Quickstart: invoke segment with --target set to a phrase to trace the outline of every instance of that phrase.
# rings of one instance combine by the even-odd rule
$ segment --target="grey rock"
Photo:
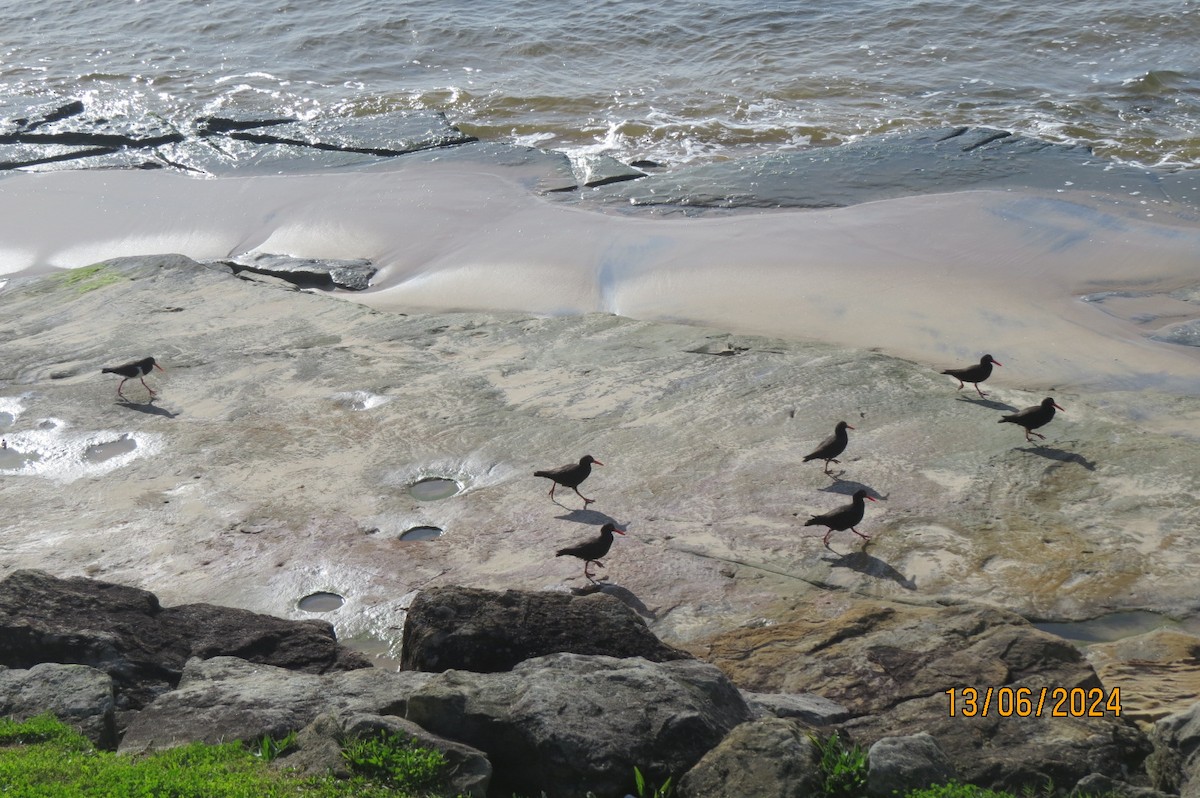
[[[278,738],[303,728],[325,712],[403,715],[410,694],[432,677],[428,674],[390,672],[374,668],[321,675],[293,671],[250,662],[234,657],[215,657],[207,660],[189,659],[178,688],[161,696],[135,716],[121,742],[119,751],[142,751],[173,747],[194,741],[255,740],[265,735]]]
[[[709,752],[679,780],[679,794],[684,798],[805,798],[822,794],[823,778],[819,765],[820,754],[803,725],[796,721],[777,718],[768,718],[743,723],[732,730],[718,746]]]
[[[868,748],[868,794],[876,798],[890,798],[895,794],[903,795],[911,791],[945,783],[958,778],[955,768],[932,736],[926,732],[913,735],[881,738]]]
[[[639,767],[649,781],[658,784],[689,769],[737,725],[749,719],[749,710],[734,686],[713,666],[692,660],[652,663],[639,658],[622,659],[574,654],[555,654],[519,663],[511,672],[483,674],[452,670],[436,675],[409,697],[407,718],[431,731],[485,751],[494,768],[492,789],[500,794],[536,794],[543,791],[551,798],[582,798],[589,790],[599,795],[617,794],[632,787],[633,767]]]
[[[51,713],[64,722],[75,726],[99,748],[115,748],[117,737],[114,718],[115,705],[112,679],[108,674],[87,666],[43,663],[27,669],[0,669],[0,716],[24,720],[45,713]]]
[[[758,693],[750,691],[741,691],[756,718],[770,717],[794,718],[813,726],[826,726],[847,720],[851,715],[850,711],[843,705],[816,694]]]
[[[458,587],[447,587],[422,590],[410,605],[403,629],[401,666],[407,669],[435,672],[456,669],[484,672],[508,671],[524,660],[560,652],[643,658],[657,662],[692,658],[689,654],[660,642],[640,617],[619,600],[602,592],[581,597],[557,592],[511,590],[500,592]]]
[[[1099,796],[1107,798],[1169,798],[1168,794],[1149,787],[1132,785],[1126,782],[1113,779],[1101,774],[1091,774],[1078,782],[1070,794],[1071,798],[1081,798]]]
[[[154,594],[143,590],[79,577],[60,579],[40,570],[15,571],[0,582],[0,664],[23,669],[46,661],[88,665],[110,674],[115,684],[118,709],[137,709],[176,685],[188,658],[230,655],[280,667],[312,673],[371,667],[366,658],[339,645],[329,624],[322,621],[291,621],[238,609],[199,604],[162,607]]]
[[[398,717],[370,714],[347,714],[323,713],[297,734],[295,748],[277,761],[279,767],[303,774],[316,775],[332,774],[340,778],[347,778],[351,773],[342,752],[345,743],[351,739],[384,733],[398,735],[420,747],[440,751],[446,759],[448,767],[446,790],[449,794],[482,798],[486,795],[492,772],[491,764],[483,753],[468,746],[433,735],[416,724]]]
[[[1153,751],[1146,764],[1154,788],[1167,793],[1177,794],[1184,798],[1197,798],[1200,794],[1200,703],[1196,703],[1186,710],[1164,717],[1155,724],[1150,735]]]
[[[352,737],[361,737],[381,733],[397,734],[409,739],[417,746],[439,751],[446,757],[450,775],[447,780],[448,792],[455,795],[466,795],[481,798],[486,795],[492,775],[492,766],[484,753],[469,746],[434,735],[412,722],[398,717],[360,714],[348,717],[345,722],[345,733]]]

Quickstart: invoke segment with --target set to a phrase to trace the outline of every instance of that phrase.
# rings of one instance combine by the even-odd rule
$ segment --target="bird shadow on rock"
[[[156,406],[153,401],[142,403],[135,403],[127,400],[115,402],[119,406],[128,409],[147,414],[161,416],[167,418],[176,418],[180,413],[170,411],[164,408]]]
[[[1021,451],[1026,452],[1057,461],[1067,463],[1077,463],[1089,471],[1095,471],[1096,463],[1089,460],[1077,452],[1071,452],[1040,444],[1026,448],[1016,447]]]
[[[822,492],[827,492],[851,496],[859,490],[865,490],[868,496],[878,501],[886,501],[888,497],[879,493],[879,492],[863,483],[855,481],[838,479],[826,487],[818,489]]]
[[[648,608],[643,601],[627,588],[616,584],[596,582],[590,588],[582,588],[585,592],[581,593],[577,592],[577,595],[586,595],[599,592],[612,596],[626,605],[640,616],[649,620],[657,620],[657,614]]]
[[[988,399],[973,397],[959,396],[956,401],[965,402],[984,407],[993,410],[1004,412],[1016,412],[1018,408],[1003,402]]]
[[[834,568],[846,568],[873,578],[893,581],[905,590],[915,591],[917,587],[915,580],[906,577],[885,561],[867,553],[864,546],[863,550],[858,551],[847,554],[842,554],[830,549],[837,556],[836,559],[822,558]]]
[[[619,528],[624,529],[624,527],[613,518],[606,514],[595,510],[585,509],[571,509],[569,512],[555,516],[556,519],[574,522],[583,524],[600,526],[606,523],[613,523]]]

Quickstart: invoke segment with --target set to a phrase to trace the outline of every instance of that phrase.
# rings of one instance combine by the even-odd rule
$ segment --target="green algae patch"
[[[72,288],[78,293],[85,293],[123,281],[125,279],[106,263],[100,263],[70,270],[54,277],[59,285]]]

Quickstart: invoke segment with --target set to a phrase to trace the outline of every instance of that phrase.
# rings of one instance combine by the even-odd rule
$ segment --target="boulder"
[[[41,663],[27,669],[0,669],[0,716],[24,720],[45,713],[51,713],[64,722],[74,726],[99,748],[114,748],[117,740],[114,718],[114,701],[113,682],[108,674],[87,666]]]
[[[342,752],[345,742],[350,739],[383,733],[398,735],[420,747],[440,751],[446,759],[448,767],[447,794],[485,798],[491,777],[492,768],[485,755],[474,748],[433,735],[414,723],[398,717],[369,714],[349,714],[323,713],[297,734],[295,747],[276,761],[279,767],[296,772],[318,776],[328,774],[341,778],[349,777],[351,773]]]
[[[653,663],[640,658],[620,658],[561,653],[524,661],[508,672],[482,674],[453,669],[436,675],[408,698],[407,718],[432,732],[485,751],[494,768],[492,789],[500,795],[545,793],[549,798],[581,798],[590,791],[598,795],[614,795],[633,788],[633,767],[639,767],[649,782],[659,784],[688,770],[751,713],[736,689],[714,666],[692,660]]]
[[[1195,703],[1187,710],[1170,715],[1158,721],[1151,732],[1153,752],[1147,761],[1147,770],[1156,789],[1169,793],[1177,794],[1184,798],[1200,798],[1200,703]]]
[[[828,726],[848,719],[852,715],[845,706],[815,694],[760,693],[743,690],[743,696],[756,718],[774,717],[781,718],[795,718],[811,726]]]
[[[911,791],[945,783],[958,778],[953,766],[934,738],[926,732],[913,735],[881,738],[868,749],[868,775],[867,792],[873,798],[890,798],[896,794],[906,794]]]
[[[627,605],[610,595],[596,593],[581,597],[564,593],[507,590],[499,592],[459,587],[445,587],[422,590],[410,605],[403,629],[401,666],[405,669],[435,672],[457,669],[486,673],[507,671],[528,659],[561,652],[618,657],[641,657],[654,662],[690,659],[691,655],[662,643]]]
[[[813,692],[845,705],[854,717],[837,724],[859,744],[868,746],[881,738],[930,733],[964,781],[999,789],[1040,788],[1048,779],[1057,784],[1073,784],[1094,771],[1117,779],[1138,770],[1150,747],[1144,735],[1131,721],[1106,708],[1099,717],[1049,717],[1054,688],[1104,690],[1095,673],[1072,643],[1037,630],[1015,613],[987,606],[921,607],[865,601],[846,601],[846,610],[828,619],[812,619],[809,613],[791,616],[774,625],[733,630],[692,649],[721,668],[743,689],[792,693]],[[1011,700],[1022,687],[1028,689],[1035,705],[1043,687],[1048,691],[1042,717],[1018,717],[1009,705],[1007,718],[991,703],[987,717],[982,716],[982,702],[990,686],[997,703],[1001,687]],[[974,717],[964,717],[962,688],[979,689],[979,710]],[[958,705],[951,712],[949,690],[954,690]]]
[[[310,725],[319,714],[330,712],[403,715],[410,694],[432,677],[428,674],[391,672],[374,668],[319,675],[253,663],[234,657],[218,657],[189,660],[177,689],[160,696],[132,719],[118,750],[134,752],[167,748],[195,741],[257,740],[264,736],[279,738]]]
[[[1116,780],[1100,774],[1091,774],[1078,782],[1070,794],[1071,798],[1090,798],[1094,796],[1103,796],[1107,798],[1169,798],[1168,794],[1159,791],[1149,787],[1139,786]]]
[[[768,718],[744,723],[734,728],[717,747],[710,751],[679,780],[679,794],[684,798],[805,798],[822,794],[824,779],[819,766],[820,754],[804,725],[796,721],[778,718]]]
[[[372,667],[364,656],[338,645],[331,625],[320,620],[291,621],[238,609],[202,604],[161,607],[156,596],[144,590],[79,577],[60,579],[42,571],[21,570],[0,581],[0,665],[21,669],[45,662],[89,665],[112,676],[118,709],[139,709],[178,683],[185,663],[193,657],[237,656],[251,661],[312,674]]]

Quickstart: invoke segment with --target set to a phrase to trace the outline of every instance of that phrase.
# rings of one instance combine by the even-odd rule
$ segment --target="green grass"
[[[211,745],[196,743],[140,757],[131,757],[94,749],[85,737],[50,716],[42,716],[23,722],[0,718],[0,795],[13,798],[422,798],[435,795],[443,770],[432,765],[446,762],[439,752],[428,751],[396,739],[367,739],[365,747],[354,747],[363,741],[349,741],[346,750],[365,751],[385,763],[383,774],[359,773],[351,756],[347,758],[357,775],[345,781],[331,777],[302,777],[268,766],[268,760],[283,753],[292,740]],[[354,754],[355,758],[366,762],[370,757]]]
[[[64,286],[73,288],[81,294],[120,282],[124,279],[120,274],[114,272],[108,268],[106,262],[69,270],[55,276],[58,283]]]

